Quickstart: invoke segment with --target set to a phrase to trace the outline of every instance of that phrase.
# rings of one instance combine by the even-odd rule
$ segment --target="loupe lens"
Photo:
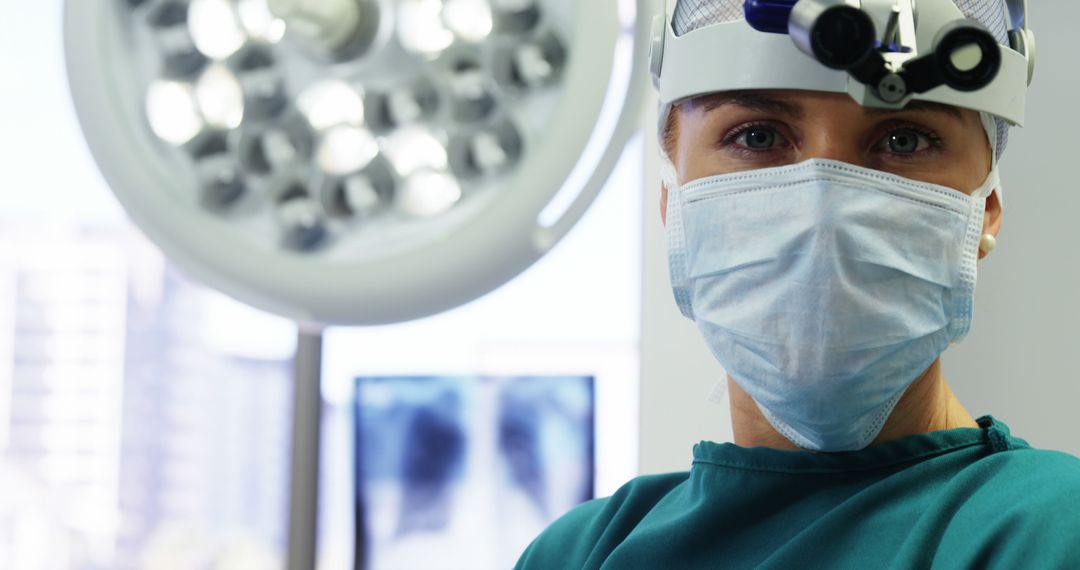
[[[860,10],[847,6],[838,6],[825,10],[814,23],[811,33],[811,45],[814,55],[823,65],[835,69],[850,69],[863,60],[866,55],[874,49],[874,25],[870,17]]]
[[[974,91],[989,85],[996,77],[1001,67],[1001,54],[996,40],[989,32],[969,21],[962,21],[941,31],[936,42],[935,53],[941,73],[946,85],[958,91]]]

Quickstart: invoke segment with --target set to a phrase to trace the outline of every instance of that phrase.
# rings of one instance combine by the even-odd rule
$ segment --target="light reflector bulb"
[[[435,56],[450,46],[454,40],[454,33],[445,26],[443,19],[443,0],[401,0],[399,7],[398,31],[402,44],[408,49],[415,52],[431,56]]]
[[[411,90],[405,89],[393,91],[387,98],[387,106],[390,118],[396,124],[406,124],[415,122],[423,115],[423,109]]]
[[[294,142],[284,130],[275,129],[267,132],[261,141],[263,154],[266,158],[271,170],[278,171],[284,170],[286,166],[293,164],[298,160],[300,154]]]
[[[300,94],[297,100],[297,106],[313,128],[321,131],[340,125],[361,126],[365,121],[365,108],[362,94],[342,80],[328,80],[315,84]]]
[[[554,71],[552,64],[547,60],[541,47],[534,44],[526,44],[518,49],[515,55],[515,65],[520,78],[527,86],[534,87],[541,85],[551,77]]]
[[[230,130],[239,127],[244,117],[244,95],[239,82],[233,73],[223,65],[216,64],[209,67],[200,77],[195,86],[195,94],[199,108],[207,124],[213,127]]]
[[[446,170],[448,165],[448,156],[446,148],[431,131],[419,127],[400,129],[387,139],[384,149],[391,163],[400,175],[407,176],[421,169]]]
[[[235,9],[229,0],[192,0],[189,8],[188,23],[192,39],[197,49],[211,59],[220,60],[226,59],[241,48],[248,38],[241,27]]]
[[[373,135],[365,129],[347,126],[340,126],[327,131],[320,142],[317,154],[317,160],[321,169],[328,174],[344,175],[356,172],[367,166],[379,154],[379,147]]]
[[[356,0],[267,0],[266,4],[274,15],[283,20],[290,35],[295,35],[312,44],[333,50],[346,46],[359,30],[362,15],[360,3]]]
[[[237,12],[240,24],[251,38],[266,43],[275,44],[281,41],[285,35],[287,26],[284,21],[274,16],[267,4],[267,0],[239,0],[237,7]]]
[[[483,41],[491,34],[493,26],[493,19],[491,7],[487,0],[446,0],[443,9],[443,18],[447,27],[464,40],[475,43]]]
[[[495,135],[491,133],[480,133],[472,142],[470,151],[477,168],[482,172],[486,174],[493,173],[505,165],[508,161],[508,155]]]
[[[159,138],[171,144],[179,146],[191,141],[205,126],[197,104],[194,90],[190,84],[165,80],[157,80],[152,83],[148,90],[146,104],[147,116],[153,131]]]
[[[203,204],[213,208],[225,207],[233,203],[242,196],[245,190],[244,181],[241,174],[238,170],[232,157],[227,154],[222,153],[208,156],[197,161],[196,168],[201,186]]]
[[[430,218],[443,214],[449,210],[461,200],[462,194],[461,186],[455,177],[445,172],[424,169],[413,173],[407,178],[402,191],[398,196],[398,207],[405,213],[416,218]]]
[[[367,177],[357,175],[346,179],[343,184],[343,199],[350,212],[357,215],[367,215],[379,206],[380,200],[379,194]]]
[[[487,77],[484,72],[477,68],[471,68],[459,72],[454,75],[451,80],[450,85],[453,94],[457,97],[468,100],[477,100],[484,97],[487,93],[486,89],[487,85]]]
[[[326,236],[326,225],[320,206],[316,201],[303,194],[287,197],[278,207],[277,214],[278,220],[284,231],[284,240],[287,247],[297,250],[311,250],[318,246]]]

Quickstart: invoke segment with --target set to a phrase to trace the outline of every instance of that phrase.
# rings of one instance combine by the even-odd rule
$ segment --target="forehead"
[[[945,118],[963,123],[973,122],[978,125],[978,112],[940,103],[915,100],[911,101],[902,109],[897,110],[862,107],[846,94],[795,90],[755,90],[751,91],[732,91],[708,94],[686,100],[680,106],[685,110],[695,110],[706,114],[725,111],[746,110],[798,119],[818,111],[836,111],[855,112],[868,117],[877,117],[915,113],[939,115]]]

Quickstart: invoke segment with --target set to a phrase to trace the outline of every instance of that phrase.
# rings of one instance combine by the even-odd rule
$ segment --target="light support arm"
[[[317,557],[318,511],[321,411],[322,404],[321,387],[323,332],[321,328],[300,325],[294,364],[294,387],[289,506],[289,520],[286,570],[314,570]]]

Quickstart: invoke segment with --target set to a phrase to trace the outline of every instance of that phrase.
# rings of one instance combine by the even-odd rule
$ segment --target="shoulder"
[[[1075,507],[1080,504],[1080,458],[1062,452],[1034,449],[1021,449],[1004,453],[994,454],[988,458],[991,471],[988,475],[982,498],[999,512],[1013,517],[1013,523],[1044,528],[1048,525],[1071,529],[1072,533],[1071,539],[1080,545],[1076,539],[1080,534],[1080,509]]]
[[[1065,503],[1080,504],[1080,458],[1062,452],[1025,448],[990,454],[970,466],[953,481],[954,489],[969,497],[968,505],[1003,511],[1027,510],[1033,515],[1042,514],[1041,508]],[[1076,520],[1080,525],[1080,510],[1076,510]]]
[[[575,508],[557,520],[535,539],[524,552],[517,565],[517,569],[544,568],[581,568],[600,565],[590,564],[589,560],[602,561],[652,509],[655,505],[687,479],[688,474],[684,472],[638,477],[624,485],[613,496],[587,502]]]
[[[1080,564],[1080,482],[1080,458],[1060,452],[1034,449],[1019,449],[991,455],[976,463],[976,468],[967,478],[968,491],[952,525],[956,541],[978,547],[980,567],[1002,568],[1017,567],[1075,567]]]
[[[985,459],[994,472],[991,480],[996,487],[1010,487],[1016,490],[1025,490],[1032,499],[1051,497],[1074,496],[1080,493],[1080,458],[1063,452],[1026,448],[992,455]]]

